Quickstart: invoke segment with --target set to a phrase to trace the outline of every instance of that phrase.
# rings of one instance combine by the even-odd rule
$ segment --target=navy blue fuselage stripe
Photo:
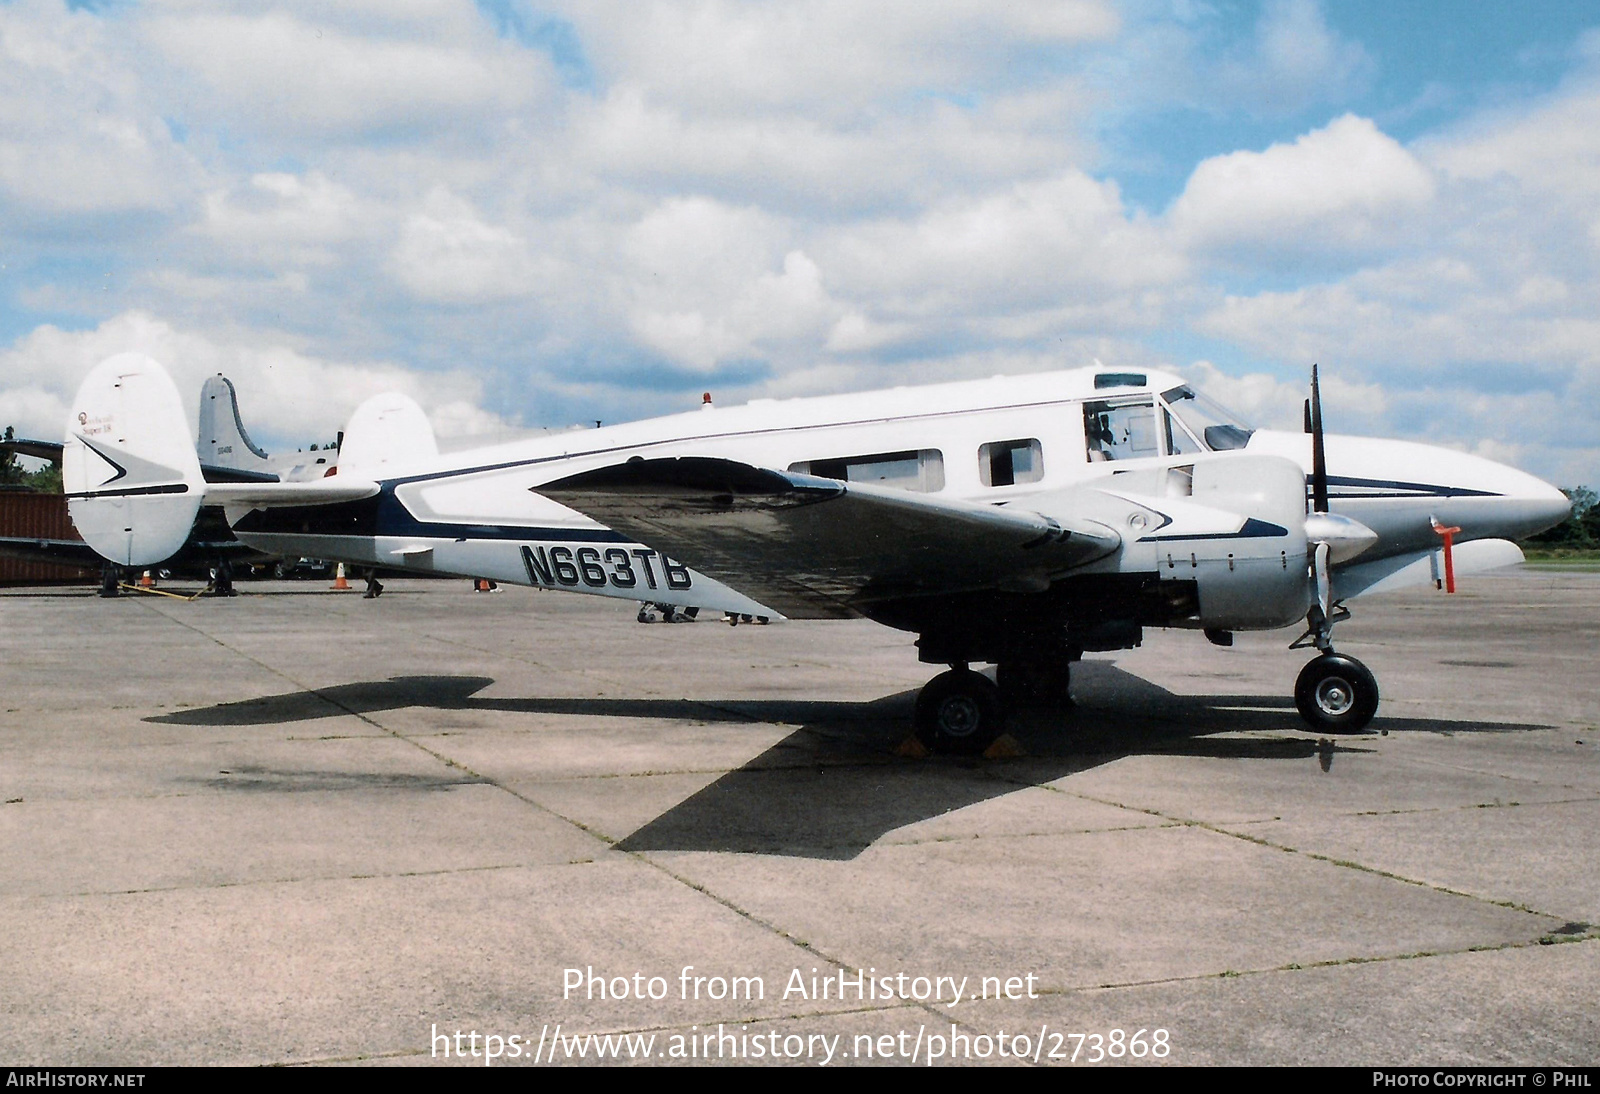
[[[1390,491],[1382,494],[1374,493],[1330,494],[1330,498],[1337,497],[1352,499],[1383,497],[1409,497],[1426,496],[1449,497],[1454,496],[1495,497],[1502,496],[1495,492],[1458,487],[1415,483],[1392,480],[1380,480],[1330,475],[1327,480],[1329,485],[1361,489]],[[1311,482],[1309,475],[1306,481],[1309,489]]]
[[[1288,536],[1288,530],[1278,525],[1253,518],[1248,518],[1240,530],[1230,533],[1183,534],[1141,537],[1140,542],[1151,542],[1259,538],[1275,538]]]

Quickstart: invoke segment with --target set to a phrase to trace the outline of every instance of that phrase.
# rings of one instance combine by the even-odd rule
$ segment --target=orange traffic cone
[[[336,591],[348,591],[351,587],[347,581],[344,563],[337,564],[335,582],[329,589]]]
[[[152,588],[156,585],[150,570],[144,570],[139,581],[140,588]]]

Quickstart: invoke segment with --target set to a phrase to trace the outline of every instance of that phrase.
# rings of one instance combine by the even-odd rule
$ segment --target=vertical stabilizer
[[[202,465],[268,473],[268,454],[257,447],[249,438],[239,412],[236,390],[230,380],[220,373],[207,379],[201,391],[197,451]]]
[[[189,442],[188,426],[176,388],[160,364],[143,354],[127,353],[107,359],[90,372],[77,393],[67,419],[63,451],[63,482],[72,521],[86,542],[106,559],[124,566],[148,566],[167,559],[181,547],[191,531],[205,489],[198,459]]]
[[[402,393],[388,393],[369,398],[356,409],[345,429],[339,455],[339,472],[377,480],[396,475],[406,468],[425,465],[437,457],[438,451],[434,433],[426,414],[414,400]]]

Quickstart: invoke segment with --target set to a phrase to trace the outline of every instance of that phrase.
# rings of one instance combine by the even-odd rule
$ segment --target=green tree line
[[[1541,547],[1589,550],[1600,549],[1600,498],[1589,487],[1580,485],[1574,488],[1561,488],[1572,502],[1572,513],[1567,521],[1528,540],[1528,544]]]

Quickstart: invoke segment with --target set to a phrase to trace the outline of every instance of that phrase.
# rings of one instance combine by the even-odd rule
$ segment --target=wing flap
[[[870,604],[912,597],[994,588],[1044,589],[1055,576],[1117,549],[1118,534],[1095,523],[1072,528],[1036,513],[936,498],[923,494],[764,469],[724,459],[689,457],[632,461],[570,476],[537,488],[537,492],[679,560],[792,618],[841,618],[859,615]]]

